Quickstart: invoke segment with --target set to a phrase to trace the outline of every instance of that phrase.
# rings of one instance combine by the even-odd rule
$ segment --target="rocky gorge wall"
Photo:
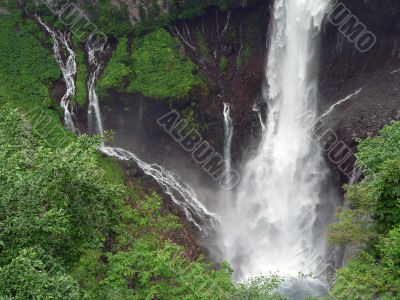
[[[236,7],[221,12],[217,7],[209,7],[202,16],[186,20],[179,20],[167,27],[169,31],[179,42],[182,48],[199,68],[207,83],[207,92],[195,90],[188,101],[196,102],[195,113],[197,121],[207,125],[202,136],[221,152],[223,139],[222,102],[230,103],[235,130],[232,143],[233,159],[239,166],[257,147],[261,132],[258,114],[252,110],[255,103],[263,103],[261,97],[267,48],[267,35],[271,2],[262,3],[258,2],[250,4],[246,7]],[[320,50],[320,98],[319,109],[322,114],[332,105],[361,89],[361,91],[342,104],[338,106],[323,120],[326,126],[337,134],[338,139],[355,152],[356,139],[374,135],[386,124],[399,118],[399,95],[397,84],[400,75],[397,71],[400,67],[400,27],[399,23],[400,5],[394,1],[343,1],[342,4],[371,32],[376,36],[376,43],[368,52],[361,52],[356,49],[355,43],[349,42],[337,26],[327,20],[322,34]],[[337,162],[330,165],[337,175],[338,185],[347,182],[349,178],[339,170]]]
[[[376,38],[376,42],[370,50],[364,52],[358,51],[354,42],[350,42],[337,26],[327,21],[321,43],[320,78],[320,88],[321,98],[320,109],[321,113],[340,100],[354,94],[356,94],[336,107],[323,121],[336,133],[339,140],[343,142],[354,153],[356,149],[357,139],[376,135],[381,128],[392,121],[400,119],[400,93],[398,85],[400,78],[399,70],[400,66],[400,32],[399,27],[400,5],[395,1],[342,1],[353,17],[357,18],[367,30],[373,33]],[[349,178],[340,171],[337,164],[333,163],[332,167],[336,172],[340,183],[347,183]]]

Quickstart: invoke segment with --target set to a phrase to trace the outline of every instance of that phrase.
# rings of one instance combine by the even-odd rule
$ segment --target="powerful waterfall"
[[[264,96],[268,109],[266,128],[258,154],[245,165],[243,180],[239,186],[235,202],[230,208],[226,207],[221,226],[220,239],[223,255],[233,266],[239,279],[245,279],[255,275],[267,275],[271,272],[287,277],[295,277],[301,272],[317,271],[309,260],[310,248],[315,254],[323,256],[325,251],[325,224],[319,220],[317,210],[323,199],[321,189],[326,171],[317,144],[310,139],[306,129],[297,120],[307,114],[316,115],[317,89],[317,74],[315,65],[318,36],[325,12],[328,7],[328,0],[276,0],[274,5],[268,58],[266,68],[267,81]]]

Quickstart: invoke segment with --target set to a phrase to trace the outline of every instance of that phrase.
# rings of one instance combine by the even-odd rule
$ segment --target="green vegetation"
[[[127,38],[121,38],[116,50],[99,83],[99,87],[103,92],[108,89],[114,89],[118,91],[124,91],[127,86],[127,91],[143,94],[145,96],[157,98],[166,98],[168,97],[180,99],[188,95],[192,88],[196,86],[203,86],[204,84],[197,71],[195,66],[188,57],[181,57],[177,49],[176,42],[168,32],[163,29],[159,29],[142,37],[135,39],[133,43],[133,55],[127,53]]]
[[[345,210],[338,214],[338,223],[331,226],[330,235],[331,241],[335,243],[356,245],[361,251],[358,257],[353,260],[344,268],[339,271],[339,279],[333,290],[333,294],[340,299],[348,299],[350,291],[352,297],[366,299],[380,298],[385,299],[399,299],[400,291],[400,186],[400,122],[395,122],[383,129],[378,137],[370,138],[360,142],[357,155],[358,165],[365,171],[365,178],[359,184],[347,187],[346,197],[351,206],[351,210]]]
[[[205,58],[207,58],[209,55],[209,49],[205,38],[202,32],[198,29],[197,29],[195,33],[197,45],[197,49],[198,48],[201,55]]]
[[[270,291],[277,289],[282,282],[282,279],[275,275],[268,277],[265,276],[261,277],[257,277],[250,280],[244,283],[239,284],[237,292],[234,299],[249,299],[281,300],[285,299],[279,295]]]
[[[219,67],[220,72],[223,73],[226,71],[229,65],[229,60],[224,56],[222,56],[220,60]]]
[[[53,56],[52,52],[43,47],[51,48],[52,41],[43,34],[35,23],[31,20],[23,20],[19,14],[14,14],[0,17],[1,25],[0,31],[0,106],[5,103],[22,108],[27,113],[27,117],[32,124],[44,123],[53,130],[49,130],[44,126],[33,126],[36,128],[34,132],[46,137],[50,144],[55,144],[66,135],[65,131],[59,123],[62,113],[57,104],[53,102],[49,95],[49,89],[52,81],[57,80],[61,75],[60,70]],[[53,107],[56,111],[47,110]]]
[[[76,43],[75,42],[74,48],[75,46],[76,58],[77,67],[76,90],[75,100],[80,106],[84,106],[87,100],[87,86],[88,72],[87,67],[84,60],[85,58],[84,50],[80,44]]]
[[[85,10],[89,12],[90,17],[90,21],[98,27],[98,30],[104,33],[109,36],[120,37],[125,36],[133,31],[133,28],[130,22],[128,12],[126,5],[122,5],[118,6],[112,4],[113,0],[99,0],[95,6],[89,1],[83,1]]]
[[[245,59],[247,59],[249,58],[251,54],[250,51],[250,47],[248,46],[246,46],[243,50],[242,52],[236,61],[236,65],[239,70],[241,69],[245,61]]]
[[[0,195],[0,254],[0,297],[22,299],[64,298],[71,299],[154,299],[225,299],[233,296],[258,295],[268,299],[279,299],[270,292],[280,283],[278,278],[261,278],[236,288],[230,278],[231,270],[225,263],[219,270],[212,270],[212,266],[201,260],[192,262],[185,258],[183,248],[168,240],[167,235],[180,228],[177,217],[160,213],[162,199],[155,194],[145,196],[139,185],[135,190],[129,191],[119,183],[110,181],[96,158],[100,140],[83,136],[73,140],[67,147],[52,148],[38,137],[34,137],[18,110],[5,105],[0,116],[0,142],[3,146],[0,150],[0,189],[5,192]]]
[[[123,172],[115,160],[103,157],[97,150],[102,140],[85,136],[77,137],[64,129],[61,123],[62,112],[49,95],[52,82],[61,78],[60,71],[51,51],[52,40],[44,35],[33,21],[22,19],[18,13],[0,17],[0,111],[0,269],[0,299],[225,299],[230,297],[251,295],[269,297],[274,286],[275,279],[260,279],[258,283],[236,287],[231,280],[231,269],[225,263],[217,270],[202,259],[191,261],[185,257],[183,248],[171,242],[168,237],[181,227],[176,216],[161,213],[161,198],[157,194],[145,195],[140,180],[135,180],[133,189],[127,189]],[[156,64],[168,63],[169,71],[175,76],[188,71],[193,67],[189,61],[177,67],[178,59],[176,48],[171,49],[173,39],[162,31],[135,43],[140,58],[149,65],[134,71],[155,71]],[[85,80],[87,76],[82,50],[75,43],[79,71],[77,100],[82,104],[86,96]],[[153,61],[146,56],[143,49],[154,49],[155,45],[161,45],[159,56],[170,56]],[[187,81],[180,78],[184,84],[184,89],[172,89],[175,96],[185,92],[188,87]],[[126,53],[123,39],[120,45],[120,54]],[[140,81],[139,88],[151,89]],[[140,62],[130,58],[135,66]],[[111,68],[108,78],[114,76]]]
[[[210,0],[206,1],[188,0],[183,1],[177,0],[165,0],[161,8],[156,0],[143,0],[139,9],[140,22],[136,25],[134,30],[136,34],[140,34],[147,32],[156,28],[163,27],[178,19],[188,20],[203,15],[205,12],[207,7],[213,6],[218,8],[223,11],[228,9],[230,7],[241,4],[239,0]],[[168,14],[164,13],[168,10]]]
[[[204,133],[208,126],[204,121],[202,122],[198,122],[198,118],[195,113],[196,109],[196,104],[195,102],[191,102],[189,106],[182,110],[181,114],[182,118],[186,120],[189,124],[184,128],[182,128],[183,132],[187,133],[194,130],[195,132]]]
[[[89,34],[97,30],[109,36],[120,37],[133,32],[133,28],[130,22],[126,5],[122,5],[118,6],[113,4],[111,0],[98,0],[95,5],[89,1],[80,1],[76,0],[62,1],[44,1],[28,0],[22,1],[12,0],[8,0],[8,7],[16,8],[17,6],[22,10],[38,14],[49,24],[57,28],[64,30],[69,30],[74,31],[74,37],[78,39],[81,43],[87,38]],[[85,11],[87,18],[81,15],[79,10],[74,9],[78,6]],[[72,30],[70,25],[73,21]],[[66,7],[66,11],[62,12]]]
[[[126,88],[128,81],[133,78],[134,74],[133,62],[132,58],[128,55],[127,48],[128,38],[121,38],[118,42],[116,49],[113,55],[104,71],[102,76],[98,83],[99,94],[104,94],[107,90],[112,89],[119,92],[123,92]]]
[[[195,65],[187,57],[181,58],[178,52],[175,41],[168,32],[163,29],[158,29],[139,40],[135,41],[133,62],[135,71],[135,79],[129,83],[128,91],[141,93],[146,96],[160,98],[165,97],[182,98],[188,94],[191,89],[195,86],[201,85],[202,81],[197,73]]]

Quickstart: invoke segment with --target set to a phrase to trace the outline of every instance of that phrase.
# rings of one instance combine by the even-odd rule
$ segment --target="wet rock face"
[[[400,28],[397,23],[400,22],[400,2],[392,0],[383,1],[345,0],[341,2],[376,36],[376,43],[372,49],[364,53],[358,51],[354,43],[350,43],[337,27],[327,22],[321,38],[320,69],[320,96],[319,110],[322,115],[331,105],[362,88],[361,92],[336,108],[324,121],[328,127],[335,131],[339,138],[355,152],[356,148],[356,139],[374,135],[385,125],[399,117],[400,93],[399,89],[400,73]],[[209,83],[210,95],[198,99],[199,104],[198,109],[206,115],[211,128],[207,131],[208,139],[220,150],[223,133],[221,118],[222,102],[232,103],[232,109],[235,132],[233,139],[233,160],[238,162],[243,161],[252,153],[252,146],[257,145],[261,134],[258,116],[252,110],[252,105],[262,98],[261,89],[264,79],[265,60],[267,51],[266,40],[271,2],[264,6],[260,5],[255,9],[242,9],[232,13],[230,22],[239,22],[239,31],[246,32],[254,25],[258,28],[254,36],[244,34],[245,42],[252,50],[252,55],[241,71],[231,65],[224,73],[218,69],[220,58],[225,55],[230,62],[241,50],[240,38],[229,39],[229,34],[222,37],[215,28],[224,26],[224,22],[227,18],[227,13],[214,13],[211,9],[204,17],[186,22],[177,23],[177,27],[184,31],[184,27],[188,26],[190,32],[196,32],[196,28],[202,28],[209,49],[215,49],[213,55],[207,56],[195,53],[186,47],[186,50],[198,64]],[[341,183],[349,179],[338,171],[336,165],[332,165]],[[256,15],[261,12],[262,16],[257,20]],[[195,43],[196,49],[201,46]]]
[[[241,161],[245,159],[259,140],[261,129],[257,113],[252,110],[253,105],[259,97],[264,79],[264,72],[267,44],[266,40],[269,20],[270,1],[263,1],[261,5],[248,2],[248,8],[237,8],[222,12],[215,8],[209,8],[204,16],[186,21],[178,21],[170,27],[170,31],[180,42],[196,64],[198,65],[203,76],[207,80],[208,94],[193,94],[194,101],[198,103],[196,111],[206,123],[208,128],[204,134],[204,138],[212,144],[222,154],[223,145],[223,102],[230,103],[234,129],[234,134],[232,144],[232,157],[234,161]]]
[[[133,26],[134,26],[139,22],[141,21],[141,15],[140,11],[141,9],[145,11],[146,11],[155,5],[157,6],[159,11],[158,13],[161,17],[168,14],[168,7],[164,4],[167,3],[163,0],[150,1],[130,0],[113,0],[113,4],[117,6],[125,5],[127,7],[130,20]]]
[[[185,0],[176,1],[168,0],[112,0],[112,4],[119,7],[126,6],[132,25],[134,26],[141,21],[144,21],[140,18],[151,15],[152,18],[157,19],[163,17],[170,17],[174,18],[180,15],[186,20],[190,15],[194,15],[206,8],[211,6],[220,7],[224,9],[243,8],[255,6],[266,2],[263,0],[230,0],[225,4],[217,0],[208,0],[203,3],[199,1]]]
[[[321,43],[320,76],[320,98],[319,109],[321,114],[334,104],[361,89],[359,93],[336,107],[323,121],[327,126],[335,131],[339,138],[343,142],[355,152],[358,139],[376,135],[380,129],[390,122],[399,118],[398,112],[400,107],[400,32],[390,20],[392,13],[396,15],[398,3],[393,3],[393,9],[388,12],[384,11],[391,1],[384,2],[380,1],[380,9],[378,9],[378,1],[345,1],[352,12],[376,37],[376,44],[368,52],[361,52],[337,28],[327,21]],[[347,178],[337,169],[337,165],[333,164],[332,168],[337,171],[341,183],[346,182]],[[377,21],[382,14],[387,15],[389,24],[378,24]]]
[[[343,3],[357,15],[359,19],[371,26],[391,31],[396,31],[400,30],[400,2],[397,0],[344,0]]]

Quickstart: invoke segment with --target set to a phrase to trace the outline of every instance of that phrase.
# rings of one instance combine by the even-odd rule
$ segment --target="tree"
[[[366,139],[359,142],[357,157],[359,166],[363,168],[365,177],[361,182],[356,185],[347,187],[346,199],[350,202],[350,209],[346,209],[338,214],[338,222],[330,226],[330,238],[335,243],[357,245],[361,251],[358,256],[349,262],[347,266],[338,272],[339,278],[332,290],[332,294],[340,299],[400,299],[400,275],[399,271],[400,263],[400,133],[400,122],[393,122],[382,130],[378,136]]]

